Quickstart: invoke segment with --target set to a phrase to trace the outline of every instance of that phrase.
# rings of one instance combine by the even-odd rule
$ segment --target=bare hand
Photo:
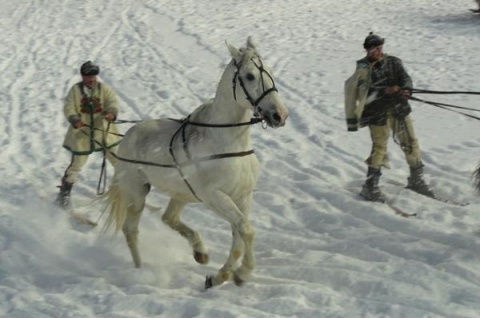
[[[385,94],[387,94],[388,95],[397,93],[401,91],[401,87],[397,85],[393,85],[395,86],[390,86],[385,88]]]
[[[110,122],[113,122],[115,120],[116,116],[112,113],[107,113],[104,115],[104,119]]]
[[[80,120],[79,120],[75,123],[74,128],[76,128],[77,129],[83,127],[87,125],[84,121]]]

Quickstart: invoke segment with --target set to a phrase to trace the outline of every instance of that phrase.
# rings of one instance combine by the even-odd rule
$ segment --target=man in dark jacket
[[[395,140],[401,147],[405,154],[406,160],[411,169],[407,187],[421,194],[431,197],[435,196],[423,179],[423,166],[418,141],[415,135],[410,115],[411,109],[408,100],[413,86],[411,78],[405,70],[400,59],[383,53],[384,38],[370,32],[363,44],[368,55],[358,61],[355,73],[345,82],[345,107],[348,131],[356,131],[360,127],[369,126],[372,142],[372,149],[370,157],[366,161],[368,165],[367,179],[362,188],[361,194],[366,200],[383,202],[385,199],[378,186],[382,166],[388,167],[387,146],[389,136],[391,130]]]

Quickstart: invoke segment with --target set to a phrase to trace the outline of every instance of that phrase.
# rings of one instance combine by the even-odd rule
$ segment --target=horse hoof
[[[240,287],[244,285],[245,281],[241,278],[240,277],[239,275],[235,274],[234,273],[233,279],[236,286]]]
[[[209,258],[208,254],[201,253],[197,251],[195,251],[194,254],[194,259],[195,259],[197,263],[202,264],[207,264],[209,262]]]
[[[206,276],[205,285],[205,289],[209,289],[213,287],[213,277],[211,276]]]

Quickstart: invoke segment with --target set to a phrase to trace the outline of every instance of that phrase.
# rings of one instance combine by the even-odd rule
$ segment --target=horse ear
[[[237,61],[239,61],[240,60],[242,55],[240,51],[237,48],[230,44],[225,40],[225,43],[230,53],[231,57]]]
[[[246,46],[247,48],[251,48],[255,50],[256,50],[256,48],[255,44],[254,44],[251,36],[248,36],[246,42]]]

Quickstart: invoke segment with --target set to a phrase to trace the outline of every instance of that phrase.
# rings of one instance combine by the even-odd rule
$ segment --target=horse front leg
[[[244,245],[244,252],[243,259],[241,264],[234,272],[234,281],[237,286],[241,286],[246,281],[250,278],[250,275],[256,265],[256,261],[254,251],[255,231],[248,219],[249,214],[252,209],[253,197],[253,193],[250,193],[243,201],[236,204],[243,213],[243,218],[238,220],[237,224],[235,224],[234,228],[238,229],[238,233]]]
[[[180,220],[181,213],[186,203],[184,202],[173,199],[171,199],[165,212],[162,217],[162,221],[174,230],[178,232],[187,239],[189,243],[193,250],[194,258],[198,263],[203,264],[207,264],[209,260],[208,251],[202,240],[200,235],[185,224]]]
[[[239,209],[238,205],[226,194],[217,190],[216,195],[204,203],[219,215],[230,223],[232,228],[232,243],[230,252],[226,262],[215,276],[207,276],[205,286],[207,289],[222,284],[233,276],[237,285],[241,285],[253,269],[255,265],[254,255],[252,250],[248,250],[248,255],[245,261],[245,249],[253,249],[253,229],[250,225],[247,218],[248,213]],[[242,257],[244,258],[240,272],[234,269]],[[246,202],[248,208],[251,206],[251,195],[244,203],[240,205],[243,209]],[[252,237],[248,246],[245,239],[248,235]]]
[[[242,286],[244,282],[248,280],[252,271],[255,267],[256,263],[254,252],[255,231],[248,220],[243,220],[243,223],[238,227],[242,230],[239,231],[245,246],[245,250],[241,266],[235,270],[234,275],[234,281],[237,286]]]

